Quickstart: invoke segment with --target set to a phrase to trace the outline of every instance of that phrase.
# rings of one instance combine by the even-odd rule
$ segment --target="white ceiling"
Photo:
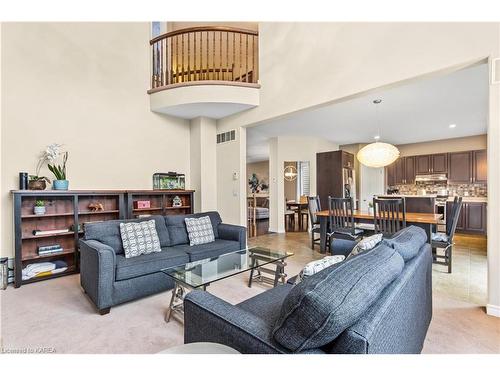
[[[403,144],[483,134],[487,132],[488,92],[488,69],[486,63],[446,75],[428,79],[371,94],[348,101],[303,111],[247,129],[247,162],[265,160],[269,157],[268,142],[269,138],[286,135],[300,136],[304,135],[321,137],[339,144],[364,143],[371,142],[378,131],[379,121],[381,141],[397,144]],[[382,99],[382,103],[378,105],[378,119],[373,99]],[[457,124],[453,130],[449,128],[449,124]]]
[[[211,102],[209,103],[192,103],[176,105],[158,109],[156,111],[165,114],[189,120],[198,117],[206,117],[215,119],[219,119],[256,107],[253,105],[238,103]]]

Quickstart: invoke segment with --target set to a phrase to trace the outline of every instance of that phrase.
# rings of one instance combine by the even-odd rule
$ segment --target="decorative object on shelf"
[[[377,112],[378,134],[374,138],[376,141],[365,146],[358,152],[357,157],[360,163],[369,167],[378,168],[386,166],[391,164],[398,159],[400,152],[394,145],[387,143],[379,142],[380,136],[380,125],[378,113],[378,106],[382,101],[381,99],[377,99],[372,102],[376,105]]]
[[[248,183],[250,187],[251,193],[261,193],[259,192],[264,191],[268,190],[269,186],[263,180],[259,180],[259,179],[255,173],[253,173],[251,178],[249,178]]]
[[[44,215],[46,212],[45,201],[43,200],[36,200],[35,203],[34,210],[34,214],[37,215]]]
[[[93,202],[88,205],[88,208],[91,212],[104,211],[104,207],[102,203],[98,202]]]
[[[0,289],[4,290],[7,288],[8,282],[8,259],[7,257],[4,257],[0,258]]]
[[[179,174],[175,172],[169,172],[167,173],[155,173],[153,176],[153,190],[185,190],[185,174]]]
[[[19,175],[19,190],[27,190],[28,188],[29,181],[28,178],[28,173],[24,172],[20,172]]]
[[[41,236],[48,235],[61,234],[68,233],[71,231],[68,229],[55,229],[51,230],[33,230],[32,233],[35,236]]]
[[[175,207],[180,207],[184,204],[182,204],[182,200],[179,196],[175,196],[172,200],[172,206]]]
[[[148,200],[138,200],[133,202],[134,209],[144,209],[151,208],[151,202]]]
[[[76,232],[80,232],[80,229],[81,231],[84,225],[84,223],[80,224],[82,225],[78,224],[79,225],[72,224],[70,227],[70,231]]]
[[[284,172],[284,177],[286,181],[295,181],[297,178],[298,172],[297,174],[297,169],[293,166],[290,165],[290,166],[285,167]]]
[[[39,256],[50,255],[63,252],[65,250],[58,244],[54,244],[52,245],[39,246],[38,245],[37,250]]]
[[[55,178],[53,182],[53,190],[68,190],[69,184],[66,174],[66,165],[68,157],[68,151],[62,151],[62,145],[54,143],[48,146],[44,152],[43,156],[47,161],[47,166],[50,171],[54,174]],[[62,156],[62,164],[56,164],[56,163]]]

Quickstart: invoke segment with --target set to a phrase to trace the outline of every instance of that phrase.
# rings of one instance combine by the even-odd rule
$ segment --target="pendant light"
[[[357,158],[359,162],[366,166],[376,168],[384,167],[391,164],[398,159],[400,152],[394,145],[387,143],[379,142],[380,136],[380,125],[378,113],[378,106],[382,101],[381,99],[377,99],[372,102],[376,105],[377,113],[377,120],[379,132],[375,139],[376,141],[365,146],[357,153]]]

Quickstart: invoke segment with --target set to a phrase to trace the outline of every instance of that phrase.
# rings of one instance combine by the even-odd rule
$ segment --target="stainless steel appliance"
[[[448,195],[438,195],[435,200],[435,213],[438,214],[442,215],[441,219],[439,219],[437,226],[437,231],[440,232],[446,232],[446,222],[447,218],[446,211],[446,204],[448,197]]]

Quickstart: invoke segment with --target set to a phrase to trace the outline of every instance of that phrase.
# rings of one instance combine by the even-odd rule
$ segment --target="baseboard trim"
[[[487,304],[486,309],[487,314],[492,316],[499,317],[500,317],[500,306],[495,305]]]

